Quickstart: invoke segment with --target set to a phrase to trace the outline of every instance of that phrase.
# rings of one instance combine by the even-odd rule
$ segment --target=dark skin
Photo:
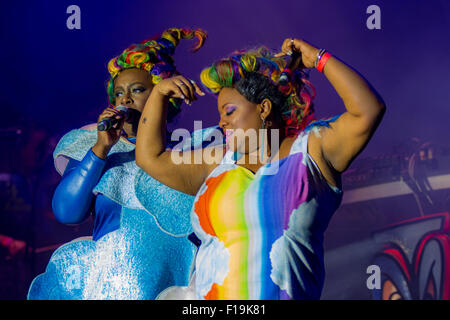
[[[383,102],[364,79],[358,73],[335,57],[330,57],[322,72],[341,98],[346,110],[338,119],[330,124],[330,128],[322,128],[319,136],[310,133],[308,140],[308,152],[316,163],[328,183],[334,186],[340,186],[341,175],[367,144],[381,121],[386,108]],[[156,85],[145,106],[138,132],[136,152],[136,164],[156,179],[174,189],[190,194],[195,195],[210,173],[220,162],[225,152],[224,148],[215,147],[212,151],[207,148],[190,152],[189,156],[195,159],[195,153],[202,153],[204,161],[200,164],[189,163],[177,164],[172,161],[171,151],[165,150],[165,116],[168,98],[173,97],[187,98],[190,103],[196,99],[196,94],[205,95],[198,86],[182,76],[178,76],[161,81]],[[263,120],[271,120],[272,105],[270,100],[266,99],[259,104],[254,104],[246,100],[237,90],[223,87],[218,96],[218,109],[221,117],[219,125],[225,129],[260,130]],[[307,68],[313,68],[315,58],[320,50],[303,40],[289,38],[284,41],[279,55],[284,55],[295,50],[301,52],[302,64]],[[251,164],[247,162],[259,150],[261,146],[251,146],[240,150],[245,152],[243,160],[238,164],[256,172],[264,163]],[[288,156],[291,147],[296,137],[280,137],[280,148],[272,158],[281,159]],[[236,109],[231,113],[226,108],[231,105]]]
[[[101,159],[105,159],[113,145],[117,143],[122,135],[122,129],[128,137],[132,137],[136,136],[140,113],[142,113],[146,102],[154,86],[151,80],[151,76],[145,70],[137,69],[125,69],[115,78],[114,83],[115,107],[122,105],[128,107],[131,116],[129,120],[118,123],[115,128],[107,131],[98,131],[96,143],[91,150]],[[107,117],[113,117],[115,114],[118,119],[118,111],[113,108],[106,108],[98,118],[98,122]]]
[[[243,129],[246,133],[249,129],[262,128],[263,122],[265,122],[265,128],[269,130],[275,129],[279,129],[280,141],[284,141],[285,137],[283,127],[273,120],[272,111],[272,102],[268,99],[264,99],[260,104],[256,104],[249,101],[234,88],[223,88],[218,95],[218,109],[220,116],[219,126],[225,131],[230,130]],[[258,144],[253,145],[248,138],[245,140],[238,136],[234,135],[230,138],[234,140],[234,145],[233,152],[239,151],[244,156],[236,162],[238,164],[254,172],[255,172],[263,165],[267,163],[272,155],[270,135],[265,135],[268,143],[265,145],[263,161],[259,156],[262,147]],[[274,158],[278,155],[284,155],[285,147],[282,143],[280,153],[277,154],[277,150],[274,151]],[[256,130],[257,141],[260,141],[260,131]],[[227,145],[231,145],[227,138]]]

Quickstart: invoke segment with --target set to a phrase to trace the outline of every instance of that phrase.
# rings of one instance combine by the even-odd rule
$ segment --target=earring
[[[261,161],[263,161],[264,157],[263,159],[264,153],[265,137],[265,131],[264,133],[265,125],[265,119],[263,119],[262,130],[263,137],[262,138],[262,142],[261,151],[260,158],[261,156]]]

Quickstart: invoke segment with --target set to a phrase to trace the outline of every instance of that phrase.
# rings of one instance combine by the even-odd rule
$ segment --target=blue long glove
[[[53,211],[57,220],[64,224],[78,224],[84,221],[89,215],[94,197],[92,191],[94,187],[98,182],[102,174],[106,161],[96,156],[90,149],[81,162],[71,159],[68,164],[64,173],[61,181],[57,187],[53,196],[52,203]]]

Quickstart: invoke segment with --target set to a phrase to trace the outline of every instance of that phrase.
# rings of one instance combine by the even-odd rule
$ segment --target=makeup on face
[[[245,148],[246,142],[248,139],[246,136],[247,130],[251,129],[255,127],[254,122],[258,122],[253,119],[258,116],[256,105],[246,100],[236,89],[227,87],[222,89],[218,97],[218,109],[220,116],[220,120],[219,124],[224,132],[226,144],[230,147],[241,149]]]
[[[127,90],[131,92],[132,94],[136,93],[140,93],[145,91],[146,89],[147,91],[146,85],[140,82],[135,82],[133,83],[132,83],[127,86]],[[126,89],[125,91],[121,85],[117,86],[115,92],[115,96],[118,97],[126,91]]]
[[[228,117],[229,116],[237,109],[237,106],[233,105],[227,105],[225,108],[225,113]]]
[[[116,100],[116,104],[125,104],[125,99],[130,99],[127,104],[127,107],[135,109],[141,112],[149,95],[153,86],[151,79],[146,71],[139,69],[125,69],[115,78],[114,83],[114,93]]]

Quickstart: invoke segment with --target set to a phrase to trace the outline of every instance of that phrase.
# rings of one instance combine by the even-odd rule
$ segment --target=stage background
[[[157,34],[169,27],[203,28],[209,35],[203,48],[193,55],[187,50],[193,42],[185,41],[177,48],[175,58],[179,71],[199,82],[199,72],[213,61],[237,49],[246,49],[262,45],[278,49],[285,38],[295,37],[305,39],[317,47],[325,48],[365,76],[386,102],[387,111],[381,124],[369,144],[350,168],[344,191],[355,189],[358,200],[347,200],[335,215],[325,236],[327,278],[323,294],[323,299],[372,299],[372,292],[366,286],[367,268],[382,247],[374,241],[373,232],[394,223],[438,213],[448,212],[450,205],[448,178],[450,166],[446,166],[449,146],[450,90],[448,77],[450,68],[450,2],[446,0],[370,1],[363,0],[281,1],[143,1],[114,1],[60,0],[56,1],[10,1],[3,3],[0,14],[1,34],[1,143],[2,205],[0,233],[27,243],[28,249],[42,249],[35,254],[25,253],[13,255],[4,250],[0,267],[0,299],[24,299],[31,279],[43,271],[53,250],[60,244],[91,232],[92,221],[76,227],[61,226],[51,215],[51,197],[59,178],[53,167],[51,152],[61,136],[70,130],[96,121],[99,113],[107,106],[106,83],[108,77],[106,63],[131,44]],[[315,106],[317,118],[327,118],[345,111],[342,101],[323,75],[313,69],[310,78],[317,91]],[[186,106],[174,126],[192,129],[194,120],[203,120],[203,127],[218,124],[216,98],[207,95],[191,106]],[[66,27],[67,7],[74,4],[81,8],[81,30],[70,30]],[[365,11],[372,4],[381,8],[381,30],[369,30],[365,24],[369,16]],[[413,190],[390,196],[388,183],[402,180]],[[368,200],[358,199],[362,188],[379,184],[385,193],[379,191]],[[429,188],[423,187],[432,175],[440,179]],[[380,166],[381,173],[364,174],[375,166]],[[411,174],[411,159],[416,159],[415,171]],[[425,161],[422,169],[418,168],[417,159]]]

